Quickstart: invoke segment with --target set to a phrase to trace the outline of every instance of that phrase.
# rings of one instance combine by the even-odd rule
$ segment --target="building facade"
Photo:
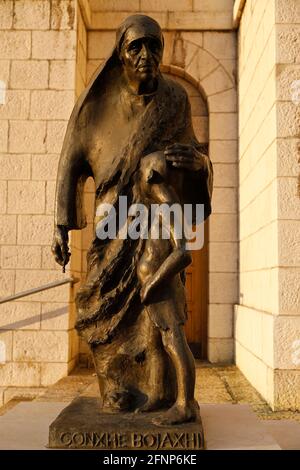
[[[35,287],[72,276],[83,280],[86,270],[86,253],[93,235],[94,181],[88,181],[84,192],[89,224],[83,231],[71,233],[71,263],[64,275],[54,261],[51,252],[55,182],[59,155],[68,120],[75,101],[114,45],[116,28],[127,15],[143,12],[156,19],[163,29],[165,42],[162,72],[181,83],[189,94],[195,131],[199,141],[207,144],[214,169],[213,212],[207,224],[204,250],[194,256],[192,267],[188,271],[188,297],[190,317],[186,332],[191,343],[199,346],[199,357],[214,363],[235,363],[274,409],[300,409],[300,208],[298,191],[300,119],[300,4],[297,0],[1,0],[0,8],[0,296],[4,297]],[[79,361],[87,361],[88,350],[78,339],[74,326],[75,317],[74,296],[80,282],[61,286],[0,305],[0,404],[17,394],[32,394],[69,373]]]

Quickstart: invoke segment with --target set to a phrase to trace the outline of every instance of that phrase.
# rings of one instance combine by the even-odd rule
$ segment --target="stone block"
[[[140,7],[141,11],[151,11],[149,12],[156,11],[192,11],[193,4],[192,0],[141,0],[141,4]]]
[[[237,215],[233,214],[212,214],[209,219],[210,233],[210,242],[232,242],[237,241],[238,237],[237,232]]]
[[[51,154],[55,153],[60,154],[67,126],[67,121],[51,121],[47,123],[47,129],[46,144],[47,152]]]
[[[238,266],[238,248],[237,243],[232,242],[228,243],[222,242],[217,243],[215,242],[209,242],[209,272],[229,273],[233,273],[237,272]]]
[[[182,35],[183,40],[186,41],[190,42],[196,45],[200,48],[204,47],[203,46],[203,33],[198,31],[185,31],[181,33]],[[172,32],[168,34],[172,34],[172,36],[173,38],[175,34],[176,33]]]
[[[11,70],[10,87],[14,89],[44,89],[48,87],[48,61],[37,61],[31,60],[21,61],[12,61]]]
[[[229,304],[209,304],[208,338],[232,338],[233,332],[233,306]]]
[[[0,215],[0,245],[15,245],[16,243],[16,227],[17,223],[16,216],[14,215]]]
[[[41,306],[40,302],[35,302],[37,301],[30,302],[26,300],[5,303],[0,305],[0,328],[4,330],[22,330],[26,329],[31,330],[36,330],[40,329],[41,322],[40,319]]]
[[[2,366],[1,365],[12,360],[12,338],[13,334],[12,331],[4,331],[0,330],[0,338],[1,350],[0,363],[0,367]]]
[[[115,30],[122,22],[128,16],[128,12],[124,11],[101,11],[93,13],[92,22],[92,30]],[[151,17],[157,21],[163,29],[167,27],[167,12],[149,12],[142,12],[145,14],[149,13]]]
[[[88,35],[88,59],[106,59],[113,48],[115,43],[115,32],[101,31],[102,32],[91,31]]]
[[[300,156],[300,148],[298,139],[277,139],[277,171],[278,176],[292,176],[297,177],[299,173],[299,165],[298,160]]]
[[[230,140],[235,140],[237,137],[238,123],[237,118],[237,114],[233,113],[211,113],[210,116],[209,128],[210,130],[210,138],[215,140],[219,139]]]
[[[12,27],[13,13],[13,1],[11,0],[5,0],[0,2],[0,29],[9,29]]]
[[[53,229],[53,217],[48,215],[19,215],[18,220],[18,245],[51,245],[52,241]]]
[[[282,177],[284,178],[279,178],[277,182],[278,186],[278,218],[281,219],[299,220],[300,218],[299,192],[298,187],[298,178],[294,177]]]
[[[258,358],[251,352],[244,347],[238,340],[235,343],[235,353],[236,363],[238,367],[248,380],[251,384],[268,402],[272,406],[274,401],[273,386],[271,375],[273,376],[273,369],[270,369],[263,361]]]
[[[237,188],[238,184],[238,169],[236,164],[228,163],[214,163],[213,167],[214,173],[214,188]]]
[[[54,181],[47,181],[46,184],[46,214],[54,214],[55,196],[56,186],[56,182]]]
[[[274,370],[274,409],[277,411],[281,410],[298,411],[300,410],[300,399],[299,395],[300,383],[300,371],[290,370]]]
[[[297,138],[300,132],[300,114],[299,107],[292,102],[282,102],[277,104],[277,120],[278,118],[277,127],[278,137],[286,138],[287,137],[292,137]]]
[[[277,235],[278,227],[276,220],[260,229],[256,232],[240,240],[240,249],[239,264],[241,272],[248,271],[253,271],[263,269],[271,269],[278,264],[278,237]]]
[[[209,303],[236,303],[238,295],[238,285],[237,274],[233,273],[217,273],[213,272],[210,273],[209,298]]]
[[[65,60],[67,61],[50,61],[50,72],[49,87],[58,90],[74,90],[75,84],[75,61]]]
[[[299,0],[277,0],[276,9],[276,23],[284,23],[288,24],[299,23],[300,17],[300,5],[298,1]]]
[[[8,144],[8,121],[1,121],[0,132],[0,152],[7,152]]]
[[[193,10],[198,11],[202,11],[221,12],[232,12],[234,1],[235,0],[194,0],[193,5]]]
[[[190,12],[188,11],[184,12],[180,11],[180,12],[174,11],[169,13],[167,27],[169,29],[194,30],[198,31],[205,30],[203,31],[212,30],[232,30],[233,18],[232,12],[223,12],[217,13],[212,11]]]
[[[299,283],[300,267],[286,268],[279,267],[279,287],[278,291],[279,305],[279,313],[287,315],[299,315],[300,309],[300,298]]]
[[[73,91],[59,91],[48,90],[44,91],[33,91],[31,98],[31,110],[30,115],[32,119],[64,120],[68,120],[72,111],[74,104],[74,99],[75,99]]]
[[[32,170],[32,180],[45,180],[49,182],[56,180],[58,164],[59,154],[43,154],[39,155],[33,155],[31,160]],[[1,156],[0,161],[1,163]]]
[[[50,386],[54,384],[59,380],[68,375],[68,363],[54,363],[52,362],[48,363],[46,362],[41,364],[41,385],[45,387],[46,387]]]
[[[51,17],[51,29],[60,30],[71,30],[75,28],[75,16],[76,2],[73,0],[52,0]]]
[[[300,231],[300,220],[278,220],[278,248],[279,250],[278,259],[279,266],[294,267],[300,266],[300,239],[299,235]]]
[[[216,214],[233,213],[237,213],[237,190],[234,188],[220,188],[216,187],[213,191],[212,200],[212,211]]]
[[[110,1],[104,0],[91,0],[90,3],[93,12],[94,11],[119,11],[134,12],[138,12],[140,9],[140,1],[138,0],[108,0]]]
[[[60,331],[22,331],[14,331],[14,346],[13,355],[15,361],[28,363],[36,361],[41,362],[63,362],[68,361],[68,333]]]
[[[33,59],[48,59],[52,60],[75,59],[76,55],[76,35],[75,31],[32,31],[32,55]]]
[[[43,214],[45,211],[45,182],[29,181],[8,181],[8,213],[13,214]]]
[[[56,281],[69,277],[61,273],[56,270],[30,270],[30,278],[28,275],[28,270],[16,270],[16,291],[18,292],[31,289],[35,287],[39,287]],[[66,284],[58,287],[53,288],[37,293],[31,295],[27,297],[27,301],[56,302],[68,302],[70,294],[70,284]]]
[[[43,304],[42,304],[41,327],[42,330],[56,330],[54,331],[63,330],[68,330],[70,322],[69,321],[69,303],[60,303],[48,302]]]
[[[10,121],[10,132],[9,147],[10,153],[36,153],[40,153],[44,152],[45,148],[46,127],[46,123],[42,121],[23,121]]]
[[[233,88],[235,84],[232,81],[230,77],[227,73],[223,68],[224,67],[219,66],[218,68],[213,71],[208,75],[207,75],[201,80],[200,84],[208,98],[211,95],[219,94],[220,93]],[[214,112],[214,108],[209,111]]]
[[[28,180],[30,177],[30,155],[6,154],[2,154],[0,157],[1,177],[5,180]]]
[[[277,33],[277,63],[281,64],[296,64],[300,62],[300,25],[294,24],[291,25],[287,24],[281,24],[283,25],[278,25],[276,29]]]
[[[14,29],[29,30],[42,30],[49,29],[50,13],[50,3],[43,0],[19,0],[15,2],[14,15],[14,19],[13,23]]]
[[[7,182],[5,181],[0,181],[0,214],[5,214],[7,210]]]
[[[17,399],[22,401],[33,400],[38,396],[42,395],[45,391],[45,389],[41,387],[25,387],[19,386],[21,387],[10,387],[5,390],[4,395],[4,402],[7,403],[11,400]]]
[[[275,318],[274,333],[274,346],[275,364],[274,368],[288,370],[300,370],[300,315],[295,316],[279,316]]]
[[[233,163],[238,161],[238,145],[237,140],[226,141],[222,140],[210,140],[210,145],[209,149],[210,157],[213,163],[213,164],[218,163]]]
[[[56,263],[51,251],[51,247],[49,246],[43,246],[42,249],[42,269],[52,270],[61,271],[62,268]]]
[[[0,31],[0,59],[29,59],[31,52],[31,33],[28,31]]]
[[[41,266],[41,247],[33,246],[35,247],[25,246],[2,246],[1,251],[1,266],[6,269],[20,269],[18,268],[27,269],[39,269]]]
[[[28,118],[29,110],[29,102],[30,98],[29,91],[11,90],[6,90],[6,97],[5,104],[0,107],[0,120],[5,119],[24,119]]]
[[[208,338],[208,359],[212,364],[216,363],[229,364],[233,362],[234,354],[233,339],[225,338],[227,339],[221,338]]]
[[[9,81],[10,73],[10,61],[8,60],[0,60],[0,80],[6,84],[6,88],[7,86]]]
[[[194,46],[196,50],[195,54],[190,62],[186,64],[186,68],[185,69],[186,73],[192,77],[197,81],[202,80],[207,76],[217,69],[219,64],[216,59],[211,56],[208,52],[202,49],[197,50],[198,46]],[[206,95],[208,90],[203,87]]]
[[[0,383],[4,383],[8,386],[36,387],[40,385],[40,364],[36,363],[16,363],[10,362],[0,367]]]
[[[240,293],[241,303],[260,311],[264,311],[273,314],[277,314],[279,310],[279,298],[280,296],[278,278],[278,268],[268,269],[263,269],[240,273]]]
[[[235,33],[231,32],[213,32],[207,31],[209,32],[204,32],[203,37],[203,47],[217,59],[235,59],[237,55],[236,46],[236,38]]]
[[[213,95],[208,98],[208,103],[210,111],[215,113],[220,112],[226,113],[227,112],[237,112],[237,93],[234,87],[231,89],[224,92]]]
[[[234,337],[238,340],[240,344],[257,357],[262,360],[262,339],[263,335],[262,328],[262,321],[263,313],[257,310],[249,308],[240,305],[236,308],[235,317],[235,332]],[[271,330],[269,333],[271,334]]]

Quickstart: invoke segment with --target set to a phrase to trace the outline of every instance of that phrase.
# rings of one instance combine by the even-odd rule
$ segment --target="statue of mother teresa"
[[[169,183],[176,191],[180,204],[204,204],[204,219],[211,213],[212,175],[211,161],[194,135],[189,101],[185,90],[177,83],[162,76],[159,67],[162,59],[164,42],[160,25],[148,16],[134,15],[127,18],[117,30],[115,47],[106,61],[96,72],[90,83],[78,100],[71,115],[65,137],[58,170],[55,211],[55,227],[52,251],[57,263],[64,266],[69,262],[68,231],[84,229],[86,222],[82,201],[84,184],[89,175],[94,178],[96,189],[95,215],[100,204],[109,203],[116,207],[120,196],[126,196],[129,204],[146,202],[139,188],[137,175],[143,158],[156,152],[163,152],[168,166]],[[87,277],[76,296],[77,317],[76,328],[90,346],[99,383],[102,410],[110,412],[149,412],[161,410],[161,417],[154,420],[155,424],[168,425],[194,420],[197,415],[197,404],[194,399],[195,373],[194,361],[187,344],[183,329],[186,313],[183,273],[170,269],[166,277],[161,276],[161,291],[146,301],[141,297],[141,283],[138,273],[138,266],[146,250],[154,256],[157,270],[172,250],[163,242],[154,249],[145,246],[145,240],[129,238],[99,239],[96,235],[87,255]]]

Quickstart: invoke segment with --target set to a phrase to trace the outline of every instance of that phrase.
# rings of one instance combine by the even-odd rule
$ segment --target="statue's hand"
[[[70,258],[70,254],[68,244],[68,229],[63,226],[56,226],[54,233],[53,241],[51,249],[54,256],[56,262],[62,266],[64,266],[68,264]]]
[[[192,171],[205,170],[207,169],[207,163],[206,156],[200,152],[193,146],[189,144],[184,144],[176,143],[166,147],[164,153],[167,161],[171,162],[174,167],[187,169]]]

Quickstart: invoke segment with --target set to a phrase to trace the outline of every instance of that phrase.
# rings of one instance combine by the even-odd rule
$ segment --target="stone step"
[[[278,425],[271,427],[270,421],[266,423],[259,420],[248,405],[216,404],[200,404],[201,413],[207,450],[281,450],[274,438],[280,434]],[[0,449],[14,450],[18,449],[22,450],[45,449],[48,441],[49,425],[69,403],[63,402],[21,402],[2,416],[0,416]]]
[[[203,426],[207,450],[281,450],[281,448],[254,413],[249,405],[235,404],[200,404],[200,410]]]
[[[280,420],[273,420],[263,421],[263,424],[269,435],[271,435],[278,443],[283,450],[300,450],[300,423],[295,421],[286,419]]]

